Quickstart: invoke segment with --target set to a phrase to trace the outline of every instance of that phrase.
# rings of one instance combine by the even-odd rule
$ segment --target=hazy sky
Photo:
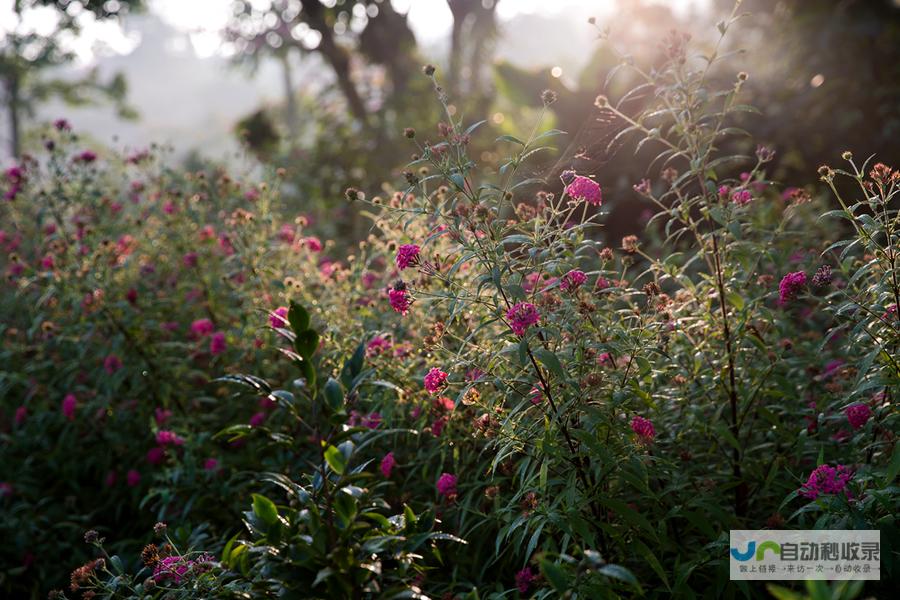
[[[230,16],[231,0],[148,0],[149,14],[127,18],[123,26],[110,22],[97,22],[89,13],[81,12],[83,35],[66,41],[80,59],[61,71],[75,74],[95,65],[105,79],[118,71],[125,74],[129,83],[128,102],[140,113],[139,121],[121,121],[107,104],[74,109],[56,101],[38,107],[38,120],[47,121],[66,115],[78,131],[90,132],[100,143],[133,147],[155,142],[170,143],[181,153],[194,147],[206,155],[219,155],[236,150],[232,130],[236,121],[258,107],[280,102],[283,94],[279,69],[266,61],[252,76],[229,67],[219,33]],[[559,40],[559,27],[568,27],[564,37],[572,43],[539,51],[541,66],[561,65],[564,78],[580,69],[589,53],[580,50],[594,38],[586,16],[605,17],[630,0],[500,0],[497,9],[501,25],[529,15],[547,18],[548,27],[555,27],[552,38]],[[445,0],[390,0],[397,11],[407,14],[424,54],[438,63],[446,50],[452,19]],[[0,0],[0,45],[8,29],[50,34],[56,15],[54,9],[39,8],[28,11],[23,22],[16,24],[10,0]],[[321,81],[318,57],[310,55],[298,66],[297,81],[298,88],[314,86]],[[708,4],[710,0],[657,0],[680,10]],[[7,138],[6,119],[0,119],[0,142]],[[503,47],[499,47],[498,58],[515,59]],[[524,54],[536,61],[534,47]],[[0,162],[4,155],[5,143],[0,143]]]

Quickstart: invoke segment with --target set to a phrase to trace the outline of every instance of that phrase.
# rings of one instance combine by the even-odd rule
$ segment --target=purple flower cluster
[[[633,416],[631,423],[631,430],[637,435],[641,441],[650,442],[655,438],[655,430],[650,420],[639,416]]]
[[[433,394],[438,392],[446,385],[446,381],[448,376],[447,373],[442,371],[438,367],[433,367],[424,378],[424,384],[425,388],[429,393]]]
[[[571,270],[563,276],[560,285],[561,289],[565,291],[573,291],[585,283],[587,279],[586,275],[583,271],[577,270]]]
[[[575,175],[573,171],[567,171],[562,174],[561,178],[566,185],[565,191],[567,195],[576,200],[582,200],[592,205],[599,206],[602,204],[602,191],[600,185],[592,179],[583,176]]]
[[[845,493],[847,485],[853,477],[853,472],[847,467],[843,465],[832,466],[824,464],[815,469],[810,475],[807,481],[803,485],[800,490],[801,495],[809,499],[815,499],[822,495],[831,495]]]
[[[537,309],[532,303],[521,302],[516,304],[507,311],[506,316],[514,333],[519,336],[524,336],[527,329],[531,326],[537,324],[540,320],[540,315]]]
[[[781,304],[785,304],[794,299],[806,285],[807,279],[805,272],[799,271],[786,274],[779,283],[779,299]]]
[[[396,257],[396,264],[398,269],[402,270],[417,264],[420,250],[420,246],[413,244],[407,244],[399,247]]]
[[[864,426],[871,416],[871,410],[868,405],[861,403],[850,405],[846,410],[846,415],[850,424],[854,429],[858,429]]]

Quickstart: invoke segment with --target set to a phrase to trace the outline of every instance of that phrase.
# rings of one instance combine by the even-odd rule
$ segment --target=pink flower
[[[826,464],[823,464],[816,468],[810,475],[807,481],[801,488],[800,493],[807,498],[814,499],[821,495],[838,494],[842,492],[846,493],[846,486],[853,477],[852,471],[848,467],[838,464],[836,468]]]
[[[48,254],[43,257],[40,262],[41,268],[48,270],[53,270],[55,263],[54,259],[52,255]]]
[[[28,412],[26,406],[22,405],[17,408],[15,412],[14,421],[17,426],[23,424],[27,418]]]
[[[155,421],[158,426],[162,426],[173,414],[171,410],[161,408],[157,407],[154,411],[154,415]]]
[[[447,416],[443,416],[436,419],[432,424],[430,428],[431,433],[435,437],[440,437],[444,428],[447,424],[449,420]]]
[[[170,200],[164,203],[163,208],[163,212],[169,215],[174,214],[178,208],[175,203]]]
[[[825,379],[829,378],[837,373],[845,363],[842,359],[835,359],[828,362],[823,368],[821,377]]]
[[[536,308],[532,303],[521,302],[516,304],[506,312],[506,316],[510,323],[510,327],[515,334],[519,336],[524,336],[528,327],[537,324],[540,320],[540,315]]]
[[[105,358],[104,363],[104,368],[108,374],[112,375],[121,368],[123,363],[116,355],[110,355]]]
[[[442,473],[436,485],[438,493],[452,500],[457,494],[457,476],[449,473]]]
[[[481,379],[486,375],[484,371],[476,367],[470,370],[466,374],[466,380],[468,381],[475,382]]]
[[[396,463],[395,457],[393,452],[388,452],[383,458],[380,463],[380,468],[381,472],[385,478],[390,478],[392,470]]]
[[[323,245],[319,238],[313,236],[305,238],[304,243],[308,250],[315,252],[319,252],[323,249]]]
[[[413,244],[407,244],[399,247],[396,257],[396,264],[398,269],[402,270],[414,265],[418,264],[419,258],[420,246]]]
[[[181,446],[185,443],[183,439],[175,433],[169,430],[159,430],[156,434],[155,438],[156,442],[159,446],[165,446],[169,445],[174,446]]]
[[[65,416],[69,421],[73,421],[75,417],[76,406],[77,404],[77,399],[75,395],[69,392],[64,398],[62,404],[62,411]]]
[[[868,404],[858,403],[847,407],[845,412],[849,422],[854,429],[858,429],[864,426],[871,416],[871,411]]]
[[[535,386],[531,389],[530,394],[530,400],[531,404],[536,405],[540,404],[543,399],[543,393],[541,389]]]
[[[252,427],[258,427],[262,425],[265,421],[267,417],[267,413],[263,412],[258,412],[251,416],[248,424]]]
[[[106,487],[113,487],[117,483],[118,477],[118,473],[114,470],[110,470],[107,474],[104,481]]]
[[[394,311],[404,315],[408,313],[411,302],[408,292],[404,284],[399,284],[388,291],[390,305]]]
[[[283,328],[288,326],[287,317],[289,310],[287,307],[281,306],[274,310],[269,317],[269,323],[272,328]]]
[[[573,291],[585,283],[587,278],[584,272],[579,270],[571,270],[563,276],[560,286],[564,291]]]
[[[360,426],[360,425],[369,429],[375,429],[379,427],[382,421],[382,416],[379,412],[374,412],[364,415],[355,410],[352,410],[349,417],[348,424],[353,427]]]
[[[163,558],[156,563],[152,577],[155,582],[170,582],[176,585],[181,585],[182,581],[205,572],[209,570],[209,563],[213,562],[213,557],[207,554],[202,554],[195,560],[187,559],[181,556],[174,555]]]
[[[93,163],[97,159],[97,154],[90,150],[85,150],[75,156],[74,160],[77,162],[81,162],[87,164]]]
[[[733,203],[739,206],[744,206],[748,204],[752,201],[752,195],[750,191],[746,189],[736,191],[731,195],[731,199]]]
[[[372,412],[365,416],[362,420],[362,425],[369,429],[375,429],[379,427],[382,421],[382,415],[377,412]]]
[[[197,266],[198,262],[198,253],[194,252],[188,252],[183,256],[182,261],[183,265],[187,268],[192,268]]]
[[[207,458],[204,462],[204,470],[209,471],[216,471],[219,465],[219,461],[215,458]]]
[[[575,200],[582,200],[592,205],[599,206],[602,204],[602,193],[600,185],[593,180],[587,177],[577,175],[572,171],[565,171],[561,176],[562,181],[566,184],[565,193]]]
[[[141,475],[136,469],[132,469],[127,472],[126,477],[126,482],[129,487],[135,487],[140,484],[141,479]]]
[[[796,297],[805,286],[807,280],[805,272],[800,271],[786,274],[779,283],[779,298],[781,304],[785,304]]]
[[[138,298],[138,291],[134,288],[130,288],[126,293],[126,300],[133,306],[137,304]]]
[[[389,339],[380,335],[376,335],[367,345],[366,350],[366,355],[370,357],[379,355],[385,352],[391,348],[391,343]]]
[[[233,245],[229,237],[225,234],[221,234],[218,239],[218,245],[225,255],[230,256],[234,254],[235,250]]]
[[[437,367],[433,367],[424,378],[424,386],[427,391],[432,394],[436,393],[445,387],[448,375]]]
[[[292,244],[295,239],[295,229],[293,225],[289,224],[283,224],[280,229],[278,235],[279,240],[286,244]]]
[[[165,458],[165,449],[158,446],[156,446],[148,450],[146,457],[147,462],[153,465],[157,465],[161,463]]]
[[[631,422],[631,430],[644,442],[652,442],[655,436],[655,430],[650,420],[639,416],[634,416]]]
[[[211,225],[206,225],[200,229],[198,236],[200,241],[210,240],[216,237],[215,228]]]
[[[377,274],[370,272],[366,272],[362,275],[361,279],[364,289],[371,289],[377,280]]]
[[[210,353],[213,355],[218,355],[223,353],[226,349],[226,343],[225,334],[222,332],[217,332],[210,338]]]
[[[440,397],[434,401],[434,405],[435,409],[439,412],[452,412],[455,407],[455,402],[451,398],[445,397]]]
[[[190,329],[193,336],[197,338],[204,337],[210,334],[214,331],[215,327],[212,321],[206,317],[192,322]]]
[[[526,567],[516,573],[515,577],[515,581],[518,591],[523,594],[527,593],[534,579],[536,578],[529,567]]]

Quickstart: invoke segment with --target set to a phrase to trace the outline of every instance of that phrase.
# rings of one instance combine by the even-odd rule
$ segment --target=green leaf
[[[311,389],[316,387],[317,375],[315,369],[310,361],[302,358],[295,363],[299,365],[302,374],[306,381],[306,385]]]
[[[766,585],[767,591],[777,600],[805,600],[805,596],[802,594],[781,586],[773,584]]]
[[[541,363],[556,375],[562,379],[566,379],[567,378],[565,370],[558,358],[554,353],[542,348],[540,348],[534,351],[534,354]]]
[[[555,589],[559,593],[565,593],[569,586],[567,575],[563,569],[559,566],[546,559],[540,559],[540,568],[545,578]]]
[[[900,445],[895,445],[893,451],[890,464],[885,475],[884,486],[886,487],[892,484],[897,475],[900,470]]]
[[[364,362],[365,352],[365,342],[358,345],[352,357],[345,362],[342,369],[341,378],[344,384],[348,388],[352,386],[354,380],[362,370]]]
[[[329,378],[324,387],[324,393],[327,404],[334,411],[338,411],[342,408],[344,399],[344,393],[340,383],[333,378]]]
[[[358,512],[358,501],[351,495],[342,491],[337,494],[335,499],[334,506],[335,513],[339,520],[341,527],[346,529],[351,526]]]
[[[259,494],[252,494],[252,501],[253,513],[263,522],[270,526],[278,522],[278,513],[276,505],[271,500],[264,496]]]
[[[526,145],[525,142],[511,135],[500,135],[494,142],[508,142],[518,144],[524,147]]]
[[[315,352],[318,348],[319,342],[319,334],[314,330],[309,329],[298,332],[294,344],[295,348],[300,355],[307,359],[309,359]]]
[[[310,316],[307,310],[303,306],[291,300],[288,316],[288,320],[295,334],[297,334],[308,329],[310,324]]]
[[[343,454],[337,447],[329,445],[325,451],[324,457],[329,467],[336,473],[340,475],[343,475],[346,469],[347,464],[347,460]]]
[[[606,576],[624,581],[630,584],[640,591],[641,587],[634,575],[627,569],[619,565],[612,564],[608,564],[598,569],[598,572]]]

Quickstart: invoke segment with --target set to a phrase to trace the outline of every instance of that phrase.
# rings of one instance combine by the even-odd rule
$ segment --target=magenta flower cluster
[[[390,478],[392,470],[396,463],[395,457],[393,452],[388,452],[382,459],[380,463],[380,470],[385,478]]]
[[[405,287],[396,287],[390,289],[388,293],[390,304],[394,311],[404,315],[408,313],[411,303],[411,299],[407,290]]]
[[[631,423],[631,429],[642,441],[649,442],[655,438],[656,433],[651,421],[641,416],[633,416]]]
[[[533,304],[525,302],[521,302],[516,304],[507,311],[506,316],[512,330],[517,336],[524,336],[529,327],[536,324],[540,321],[540,315],[537,309]]]
[[[456,496],[458,492],[457,487],[457,477],[456,475],[444,472],[439,478],[436,486],[438,493],[443,496],[451,499]]]
[[[864,426],[871,416],[871,410],[867,404],[859,403],[849,406],[846,410],[846,415],[850,424],[854,429],[858,429]]]
[[[282,306],[275,309],[269,316],[269,323],[272,328],[283,328],[288,326],[287,315],[288,317],[288,308],[283,306]]]
[[[779,299],[781,304],[785,304],[794,299],[806,285],[807,279],[805,272],[799,271],[786,274],[779,283]]]
[[[413,244],[407,244],[399,247],[396,257],[396,264],[398,269],[402,270],[417,264],[420,250],[420,246]]]
[[[435,367],[428,372],[424,378],[424,386],[427,391],[432,394],[439,392],[446,384],[448,373],[441,371],[439,368]]]
[[[567,195],[576,200],[581,200],[586,202],[591,205],[600,206],[602,203],[602,191],[600,185],[593,180],[587,177],[577,175],[572,171],[567,171],[562,174],[561,178],[566,185],[565,191]]]
[[[853,472],[847,467],[843,465],[832,466],[824,464],[816,468],[810,475],[807,481],[803,485],[800,490],[801,495],[809,499],[815,499],[822,495],[833,495],[842,493],[846,493],[846,487],[853,477]]]
[[[584,284],[587,280],[586,274],[580,270],[571,270],[563,276],[559,287],[565,291],[573,291]]]

